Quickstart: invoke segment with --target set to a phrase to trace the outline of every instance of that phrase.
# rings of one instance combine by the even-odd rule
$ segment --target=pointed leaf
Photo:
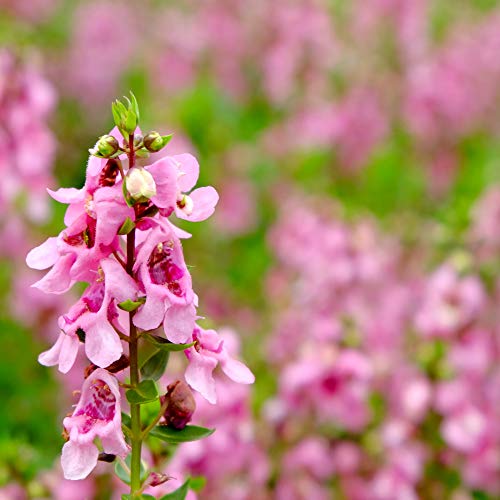
[[[131,217],[127,217],[124,222],[120,228],[118,232],[119,235],[126,235],[130,233],[135,227],[135,223],[129,218]]]
[[[172,492],[161,497],[160,500],[185,500],[186,497],[189,490],[190,479],[189,481],[189,479],[185,481],[185,483],[176,490]]]
[[[169,352],[160,350],[159,350],[149,358],[144,364],[140,370],[143,377],[154,380],[158,380],[165,372],[169,357]]]
[[[166,426],[159,425],[150,431],[150,435],[169,443],[174,444],[183,442],[187,442],[199,440],[209,436],[215,432],[215,429],[210,429],[202,427],[189,425],[183,429],[179,430]]]
[[[196,343],[182,344],[175,344],[171,342],[164,338],[152,334],[148,334],[144,337],[159,349],[165,351],[171,351],[176,352],[185,350],[193,346]]]
[[[145,298],[140,298],[136,301],[132,301],[134,300],[128,299],[118,304],[119,308],[125,311],[130,312],[134,311],[139,307],[145,302]]]
[[[158,397],[158,391],[156,385],[154,381],[149,379],[141,381],[135,389],[128,389],[126,392],[126,397],[129,403],[136,404],[140,404],[156,400]]]

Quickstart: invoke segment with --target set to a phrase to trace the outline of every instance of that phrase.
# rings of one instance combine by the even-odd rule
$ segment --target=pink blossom
[[[191,336],[195,324],[197,299],[192,289],[191,277],[184,261],[181,242],[175,233],[173,227],[168,224],[154,226],[139,249],[136,264],[136,270],[146,296],[146,300],[143,306],[139,309],[134,317],[134,323],[139,327],[145,330],[151,330],[164,323],[165,332],[169,340],[176,343],[185,343]]]
[[[212,404],[216,403],[217,398],[214,379],[212,373],[219,363],[222,370],[229,378],[238,383],[245,384],[252,384],[255,380],[253,374],[244,364],[237,360],[232,358],[224,344],[224,340],[213,330],[205,330],[197,326],[192,333],[192,340],[196,344],[185,351],[186,356],[189,360],[189,364],[186,370],[185,375],[186,380],[191,387],[199,392]]]
[[[441,266],[430,278],[427,284],[423,302],[416,316],[416,327],[426,336],[449,337],[470,324],[477,318],[484,304],[484,292],[478,279],[474,276],[460,277],[454,269],[449,266]]]
[[[137,294],[137,285],[118,262],[112,259],[105,259],[100,262],[102,274],[85,292],[68,313],[59,318],[59,325],[61,332],[55,345],[48,351],[41,354],[39,358],[40,363],[47,366],[59,365],[59,370],[65,374],[73,365],[78,351],[79,341],[84,341],[86,354],[91,362],[103,368],[108,366],[119,358],[123,351],[121,341],[113,326],[118,315],[115,304],[129,299],[134,300]]]
[[[100,439],[104,452],[118,455],[124,457],[128,452],[129,448],[124,439],[121,428],[121,398],[117,379],[102,369],[97,369],[83,384],[81,397],[71,417],[64,418],[64,424],[69,436],[69,440],[63,447],[61,462],[65,478],[74,480],[83,479],[93,470],[97,463],[99,451],[94,442],[95,437]]]

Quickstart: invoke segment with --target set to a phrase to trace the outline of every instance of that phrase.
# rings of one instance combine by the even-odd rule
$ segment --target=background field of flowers
[[[110,101],[133,90],[142,106],[144,125],[175,135],[168,147],[172,153],[193,152],[202,164],[202,185],[215,185],[221,197],[215,216],[205,225],[184,224],[195,237],[184,246],[207,316],[223,328],[228,343],[239,333],[241,354],[256,375],[256,385],[243,387],[221,379],[217,407],[201,401],[193,422],[218,427],[211,438],[182,446],[172,459],[172,470],[207,478],[199,499],[382,500],[500,498],[500,4],[494,0],[219,0],[142,1],[0,0],[0,368],[0,499],[119,499],[106,468],[94,479],[75,484],[62,480],[58,462],[60,417],[74,401],[73,386],[36,363],[37,355],[58,337],[56,317],[72,300],[45,295],[27,286],[37,277],[24,264],[27,250],[61,228],[64,207],[49,200],[45,187],[82,185],[88,148],[111,127]]]

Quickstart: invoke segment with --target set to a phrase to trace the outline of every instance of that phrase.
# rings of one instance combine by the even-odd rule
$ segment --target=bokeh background
[[[140,1],[0,0],[0,395],[0,499],[115,499],[113,480],[104,465],[95,477],[75,484],[62,480],[58,461],[62,417],[75,401],[72,392],[80,386],[81,366],[64,379],[36,363],[36,358],[58,335],[56,318],[73,302],[71,296],[46,296],[27,286],[37,278],[23,263],[27,250],[62,228],[63,207],[49,200],[45,187],[82,186],[88,148],[112,126],[110,101],[133,90],[142,108],[142,129],[176,134],[168,147],[172,153],[192,152],[200,159],[202,185],[213,184],[221,194],[218,209],[210,222],[184,225],[194,236],[184,246],[203,314],[219,329],[237,332],[233,342],[258,379],[253,387],[239,387],[221,376],[218,387],[220,403],[215,407],[200,401],[195,423],[217,426],[217,432],[205,441],[182,445],[169,469],[208,479],[198,498],[240,500],[323,500],[500,499],[500,104],[500,2],[493,0],[221,0]]]

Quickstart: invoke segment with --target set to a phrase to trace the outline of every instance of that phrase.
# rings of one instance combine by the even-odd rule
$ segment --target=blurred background
[[[168,469],[207,479],[199,499],[260,500],[323,500],[500,499],[500,136],[500,1],[493,0],[233,0],[126,1],[0,0],[0,347],[0,499],[115,499],[113,480],[105,466],[93,478],[74,484],[63,480],[59,466],[61,419],[75,402],[72,391],[80,386],[82,364],[65,377],[38,365],[35,358],[57,338],[57,317],[73,302],[72,296],[47,296],[28,286],[38,278],[23,262],[27,251],[63,227],[64,206],[52,202],[44,189],[83,185],[88,148],[112,127],[110,100],[133,91],[141,104],[143,129],[174,133],[170,153],[191,152],[201,161],[201,185],[213,184],[221,195],[216,215],[206,223],[182,225],[195,236],[183,244],[203,314],[228,335],[257,377],[254,387],[241,387],[220,376],[217,407],[200,401],[195,423],[216,426],[218,432],[204,441],[181,446]]]

